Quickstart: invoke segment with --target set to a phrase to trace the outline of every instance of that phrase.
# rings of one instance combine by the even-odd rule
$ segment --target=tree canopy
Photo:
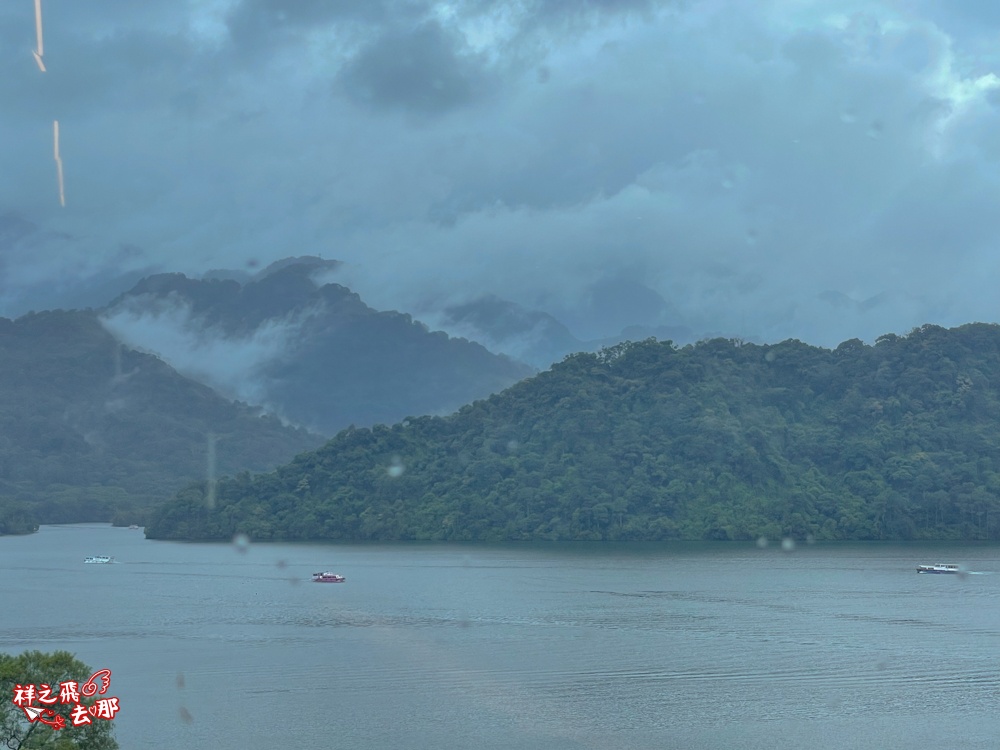
[[[36,689],[44,685],[51,688],[53,697],[58,696],[62,683],[75,683],[82,687],[95,672],[67,651],[44,652],[30,651],[14,656],[0,653],[0,747],[22,750],[118,750],[119,746],[114,737],[113,720],[91,717],[89,724],[75,727],[72,716],[74,704],[57,702],[52,703],[33,701],[32,706],[51,709],[63,718],[64,728],[57,730],[39,721],[30,723],[24,711],[13,702],[16,688],[31,685]],[[89,707],[99,700],[104,700],[113,695],[113,690],[102,696],[100,692],[92,697],[79,696],[79,705]]]
[[[240,531],[257,540],[616,540],[801,538],[834,539],[1000,539],[1000,326],[971,324],[951,330],[927,325],[905,336],[883,335],[872,346],[853,339],[830,351],[792,340],[769,346],[719,339],[679,348],[668,342],[623,343],[594,354],[574,354],[553,368],[448,417],[411,417],[393,426],[344,430],[317,451],[305,453],[271,473],[224,478],[210,493],[204,482],[191,484],[153,514],[146,535],[163,539],[228,539]]]

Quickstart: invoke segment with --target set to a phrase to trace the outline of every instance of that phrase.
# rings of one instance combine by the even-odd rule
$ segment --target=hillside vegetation
[[[191,484],[157,512],[146,529],[148,537],[166,539],[227,539],[241,531],[258,540],[615,540],[800,538],[831,539],[997,539],[1000,534],[1000,326],[973,324],[950,330],[927,325],[904,337],[884,335],[872,347],[853,339],[831,351],[794,341],[764,346],[719,339],[681,348],[651,340],[569,357],[553,368],[446,418],[412,417],[395,426],[345,430],[322,447],[273,472],[256,476],[246,473],[219,482],[210,504],[205,483]]]
[[[182,376],[155,357],[122,347],[99,323],[95,314],[85,311],[57,311],[25,315],[15,321],[0,318],[0,534],[29,532],[38,524],[95,521],[141,522],[144,508],[168,499],[193,479],[207,477],[212,441],[217,472],[270,469],[323,442],[319,436],[284,426],[277,418],[261,416],[248,406],[226,400],[208,388]]]

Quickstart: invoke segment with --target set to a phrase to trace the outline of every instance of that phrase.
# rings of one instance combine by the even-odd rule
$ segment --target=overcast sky
[[[574,320],[578,337],[605,335],[599,315],[572,317],[573,309],[601,310],[588,291],[602,280],[641,282],[663,298],[636,323],[688,326],[696,331],[770,342],[792,337],[823,346],[930,323],[947,326],[1000,319],[1000,4],[993,0],[534,0],[433,3],[422,0],[43,0],[45,74],[36,67],[33,0],[0,4],[0,314],[15,315],[33,307],[33,289],[143,267],[197,274],[215,268],[251,269],[294,254],[346,260],[342,281],[378,309],[398,309],[429,318],[444,305],[491,294]],[[59,206],[52,138],[54,119],[60,120],[67,206]]]

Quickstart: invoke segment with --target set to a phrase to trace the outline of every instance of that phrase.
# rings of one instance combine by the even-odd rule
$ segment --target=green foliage
[[[31,508],[26,504],[0,498],[0,536],[7,534],[28,534],[37,531],[38,525],[35,519],[35,515]]]
[[[624,343],[595,354],[574,354],[555,367],[486,400],[470,404],[451,417],[413,417],[393,426],[344,430],[323,447],[265,475],[242,474],[217,483],[214,508],[207,508],[205,485],[193,484],[151,515],[146,535],[166,539],[228,539],[240,531],[255,539],[320,540],[618,540],[800,538],[835,539],[1000,539],[1000,327],[977,324],[949,330],[927,325],[904,337],[882,336],[873,347],[852,340],[831,351],[791,341],[765,346],[719,339],[677,349],[669,342]]]
[[[155,357],[123,348],[104,330],[93,313],[56,311],[25,316],[15,321],[0,318],[0,534],[30,532],[39,523],[65,523],[114,520],[125,525],[144,523],[145,509],[168,498],[193,479],[207,475],[207,444],[214,435],[218,470],[225,474],[244,469],[266,470],[319,443],[320,437],[284,426],[275,418],[264,418],[247,406],[227,401],[209,389],[183,377]]]
[[[15,656],[0,653],[0,746],[32,750],[118,750],[119,745],[114,738],[113,720],[93,719],[90,725],[73,727],[70,711],[71,706],[57,703],[48,706],[64,717],[66,727],[57,731],[42,723],[30,724],[23,711],[12,702],[15,685],[49,685],[54,695],[59,694],[59,684],[65,681],[75,681],[81,686],[93,675],[93,670],[68,652],[60,651],[49,653],[31,651]],[[111,691],[104,696],[85,698],[81,695],[81,704],[90,706],[99,698],[111,697],[115,694]]]

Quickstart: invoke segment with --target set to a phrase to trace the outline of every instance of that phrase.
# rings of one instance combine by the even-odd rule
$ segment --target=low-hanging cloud
[[[161,358],[182,374],[208,384],[229,398],[269,408],[267,368],[280,359],[294,341],[308,313],[282,319],[268,319],[247,336],[228,336],[221,328],[209,325],[193,313],[189,303],[172,294],[162,297],[143,295],[130,296],[124,302],[101,315],[102,325],[121,342],[133,348],[149,352]]]

